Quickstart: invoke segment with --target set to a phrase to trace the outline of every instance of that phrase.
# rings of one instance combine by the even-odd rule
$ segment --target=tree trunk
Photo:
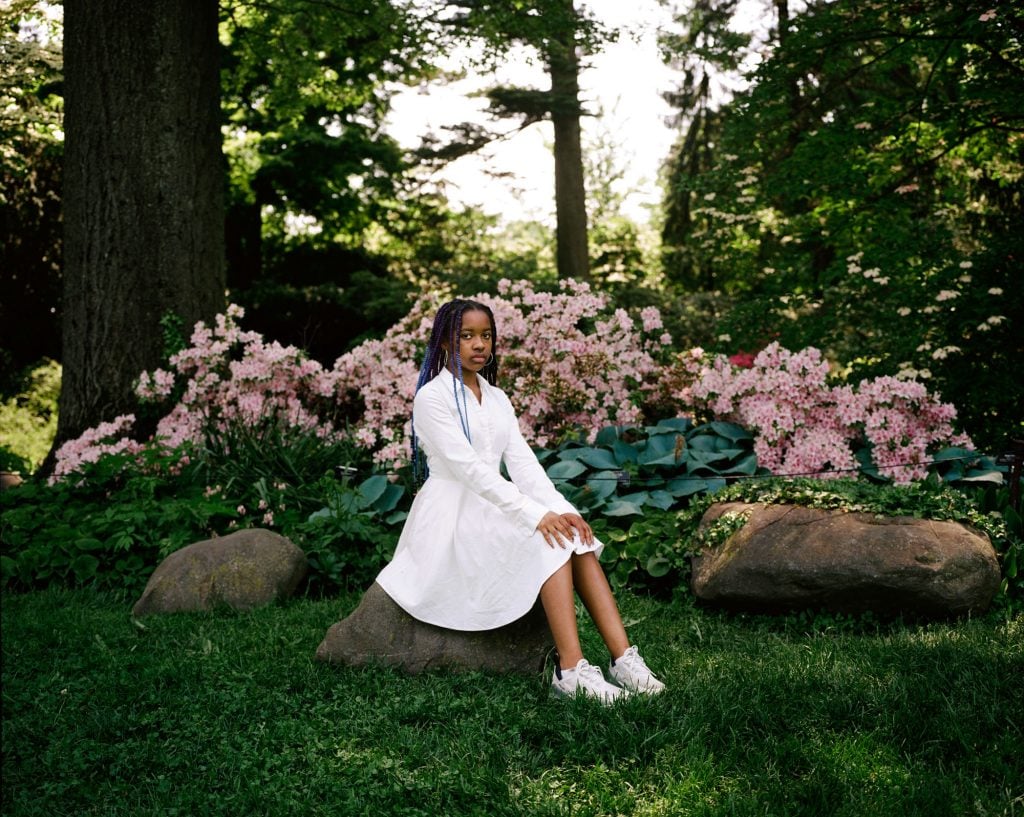
[[[556,213],[556,258],[559,278],[589,279],[589,266],[586,200],[580,132],[581,107],[579,102],[578,65],[576,54],[575,28],[549,43],[547,58],[551,82],[551,114],[554,130],[555,187]],[[568,10],[574,15],[572,0],[565,0]]]
[[[164,347],[160,319],[172,311],[190,328],[196,320],[212,318],[224,305],[224,168],[221,154],[217,0],[65,0],[65,129],[63,351],[63,376],[56,447],[97,423],[134,410],[133,382],[142,371],[160,365]]]

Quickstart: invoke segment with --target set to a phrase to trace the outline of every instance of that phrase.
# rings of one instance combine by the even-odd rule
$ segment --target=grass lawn
[[[150,617],[137,626],[128,615],[132,599],[89,591],[51,591],[2,597],[3,703],[2,811],[6,815],[398,815],[1024,815],[1024,616],[921,625],[777,618],[730,616],[638,597],[621,598],[630,633],[671,689],[662,696],[606,709],[589,702],[549,700],[546,679],[438,674],[411,678],[390,670],[352,670],[317,664],[312,656],[327,627],[358,603],[355,596],[323,601],[303,599],[254,612]],[[594,630],[583,633],[590,659],[607,662]]]

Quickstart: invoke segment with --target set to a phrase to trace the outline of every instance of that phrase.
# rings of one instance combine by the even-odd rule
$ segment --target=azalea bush
[[[59,480],[108,454],[136,454],[153,447],[178,452],[183,466],[197,453],[215,448],[228,457],[233,430],[288,429],[314,434],[330,445],[348,438],[373,455],[374,462],[386,468],[402,467],[409,460],[409,418],[420,361],[441,296],[419,298],[408,315],[381,338],[367,341],[339,358],[329,370],[296,348],[265,341],[258,333],[241,331],[237,323],[245,311],[233,305],[210,326],[198,322],[186,347],[170,357],[167,367],[140,374],[137,396],[160,417],[153,439],[143,442],[131,438],[135,417],[129,414],[91,429],[58,450],[54,480]],[[658,391],[659,359],[671,342],[654,307],[643,309],[637,322],[622,309],[612,309],[606,296],[593,293],[587,284],[565,280],[557,293],[537,292],[526,282],[501,281],[498,296],[476,296],[494,311],[498,329],[501,379],[520,416],[522,430],[528,441],[540,446],[581,428],[591,434],[610,424],[640,422],[642,402]]]
[[[641,422],[641,404],[657,391],[662,359],[673,340],[663,327],[659,311],[652,307],[643,309],[638,323],[625,310],[612,308],[606,295],[593,292],[587,284],[570,280],[560,281],[558,292],[537,292],[528,281],[500,281],[497,296],[482,294],[473,297],[493,310],[497,328],[500,386],[506,390],[518,413],[523,434],[529,443],[543,447],[581,429],[590,435],[609,425]],[[387,332],[384,339],[367,341],[338,360],[334,367],[339,379],[339,396],[364,410],[353,431],[381,465],[394,465],[408,461],[409,414],[422,352],[441,298],[437,296],[418,300],[409,315]]]
[[[955,431],[956,408],[951,404],[942,402],[919,381],[888,376],[862,380],[856,387],[848,384],[828,385],[829,365],[819,350],[809,347],[794,353],[772,342],[750,361],[715,356],[680,395],[680,400],[689,400],[696,412],[735,422],[755,433],[754,449],[760,466],[777,475],[810,475],[829,479],[862,469],[871,476],[903,483],[925,478],[932,455],[949,446],[971,448],[971,439]],[[686,372],[692,374],[695,367],[688,361]]]
[[[144,408],[160,416],[153,439],[142,443],[131,438],[136,415],[125,415],[91,429],[59,448],[52,481],[59,480],[108,454],[137,454],[148,448],[178,452],[179,466],[187,465],[194,454],[208,447],[224,448],[223,442],[244,428],[248,436],[261,431],[271,434],[282,429],[312,433],[328,444],[343,439],[344,423],[335,399],[337,375],[294,347],[266,341],[258,333],[241,331],[236,321],[245,315],[241,307],[229,306],[225,314],[218,315],[213,326],[197,322],[187,347],[170,356],[167,368],[141,374],[135,390]]]

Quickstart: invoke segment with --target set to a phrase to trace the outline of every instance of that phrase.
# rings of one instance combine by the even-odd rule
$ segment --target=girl
[[[562,696],[581,694],[609,703],[630,692],[655,693],[665,689],[628,640],[612,592],[597,558],[603,546],[575,508],[557,491],[522,436],[515,413],[505,393],[495,386],[498,366],[496,329],[491,309],[475,301],[456,299],[442,306],[435,319],[414,399],[412,444],[415,468],[419,465],[417,442],[425,452],[427,477],[415,499],[391,563],[378,575],[377,582],[398,605],[420,621],[455,630],[487,630],[508,624],[530,611],[539,595],[558,652],[551,691]],[[612,657],[609,670],[614,685],[583,657],[577,629],[574,590],[581,597]],[[505,479],[498,470],[503,461],[511,480]]]

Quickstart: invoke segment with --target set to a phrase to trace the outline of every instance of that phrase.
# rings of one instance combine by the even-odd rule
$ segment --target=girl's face
[[[483,369],[492,353],[493,344],[492,327],[487,313],[477,310],[463,312],[462,325],[459,340],[459,349],[463,370],[476,373]]]

